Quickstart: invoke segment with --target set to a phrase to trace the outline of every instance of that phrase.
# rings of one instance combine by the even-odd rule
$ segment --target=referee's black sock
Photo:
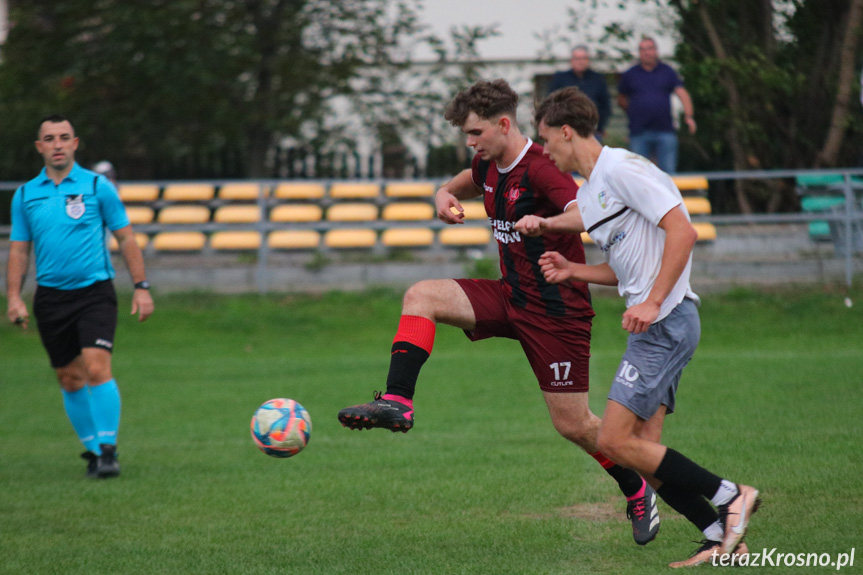
[[[702,495],[709,500],[716,494],[722,483],[722,479],[687,458],[687,457],[668,447],[666,453],[653,476],[664,484],[672,485],[684,491],[690,491]]]

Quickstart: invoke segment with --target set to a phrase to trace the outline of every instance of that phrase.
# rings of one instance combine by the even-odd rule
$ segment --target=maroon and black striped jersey
[[[472,163],[472,181],[483,192],[485,208],[499,249],[502,283],[513,306],[552,317],[593,316],[587,283],[551,284],[546,281],[538,263],[539,257],[546,251],[557,251],[573,262],[585,263],[583,243],[579,234],[548,234],[538,237],[522,237],[514,228],[515,223],[528,214],[549,218],[561,213],[568,204],[576,200],[578,187],[570,175],[561,173],[550,159],[544,156],[542,147],[529,140],[520,157],[513,166],[501,170],[494,162],[483,160],[477,155]]]

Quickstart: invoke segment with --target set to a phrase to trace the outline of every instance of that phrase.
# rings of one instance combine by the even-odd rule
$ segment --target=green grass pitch
[[[701,534],[661,502],[662,526],[658,539],[642,549],[634,544],[617,487],[594,461],[555,434],[531,371],[516,342],[501,339],[470,344],[459,330],[442,325],[417,387],[415,428],[408,434],[343,429],[335,417],[341,407],[370,400],[373,391],[384,387],[390,347],[400,308],[400,295],[388,290],[352,294],[240,296],[156,295],[157,311],[145,325],[128,318],[128,297],[122,298],[114,367],[123,402],[120,444],[121,478],[103,481],[85,480],[81,450],[64,413],[60,393],[34,327],[24,334],[4,322],[0,335],[0,574],[171,574],[371,574],[635,574],[665,572],[667,563],[687,557]],[[739,291],[703,300],[701,344],[680,385],[677,413],[667,419],[664,441],[713,471],[760,487],[765,500],[746,537],[751,549],[839,554],[863,544],[863,292],[851,293],[859,303],[849,310],[838,293],[813,289],[765,293]],[[272,397],[290,397],[305,405],[313,418],[313,433],[306,451],[286,461],[268,457],[254,448],[248,422],[257,405]],[[608,387],[625,345],[620,299],[597,297],[593,339],[591,406],[601,416]],[[770,567],[742,569],[747,573],[813,573],[831,568]],[[863,549],[857,549],[855,565],[842,571],[863,571]]]

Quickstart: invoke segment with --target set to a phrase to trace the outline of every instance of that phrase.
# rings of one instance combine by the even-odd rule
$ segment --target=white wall
[[[0,0],[0,44],[4,44],[8,31],[8,4],[7,0]]]

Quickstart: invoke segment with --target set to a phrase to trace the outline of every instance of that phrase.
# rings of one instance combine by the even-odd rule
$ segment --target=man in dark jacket
[[[592,100],[597,107],[599,114],[599,122],[597,130],[597,136],[601,141],[605,135],[605,128],[611,114],[611,106],[608,88],[605,77],[590,68],[590,55],[587,46],[579,45],[572,50],[570,63],[571,69],[556,72],[550,80],[549,93],[565,87],[574,86],[578,88]]]

